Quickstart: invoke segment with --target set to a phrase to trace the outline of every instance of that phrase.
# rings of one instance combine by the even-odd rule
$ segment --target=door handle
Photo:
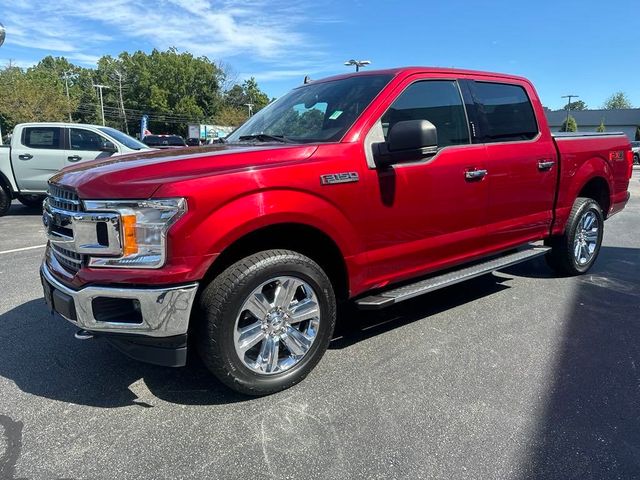
[[[19,159],[24,160],[29,160],[33,158],[33,155],[29,154],[22,154],[18,156]]]
[[[76,162],[81,160],[83,158],[77,155],[72,155],[74,156],[68,156],[67,158],[69,161]]]
[[[551,169],[555,164],[556,162],[552,160],[540,160],[538,163],[538,169],[542,171]]]
[[[487,175],[488,171],[485,169],[478,169],[474,170],[466,170],[465,173],[465,179],[470,180],[472,180],[481,179]]]

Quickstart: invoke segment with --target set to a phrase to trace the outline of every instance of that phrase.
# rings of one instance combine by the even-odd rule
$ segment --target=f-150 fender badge
[[[328,185],[344,183],[359,182],[359,176],[357,172],[345,172],[341,173],[320,175],[321,185]]]

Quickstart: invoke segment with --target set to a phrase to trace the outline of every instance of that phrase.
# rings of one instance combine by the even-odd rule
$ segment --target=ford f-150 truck
[[[147,151],[152,149],[133,138],[113,128],[95,125],[67,123],[30,123],[16,125],[13,131],[10,146],[0,146],[0,217],[9,211],[12,199],[16,198],[27,207],[40,207],[47,191],[47,182],[50,177],[66,166],[83,161],[108,158],[113,155],[121,155],[143,150]]]
[[[584,274],[594,263],[601,247],[605,220],[625,207],[633,162],[629,142],[622,133],[551,135],[535,88],[524,77],[439,68],[402,68],[349,74],[316,81],[300,86],[257,113],[219,145],[130,155],[70,166],[51,179],[43,217],[49,240],[41,273],[47,305],[78,327],[77,338],[103,337],[134,358],[166,366],[185,366],[188,349],[196,347],[208,368],[227,386],[250,395],[268,394],[290,387],[305,377],[321,359],[333,335],[338,306],[347,301],[362,309],[383,308],[427,292],[543,255],[560,275]]]

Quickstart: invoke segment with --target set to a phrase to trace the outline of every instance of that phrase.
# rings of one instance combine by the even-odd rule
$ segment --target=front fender
[[[354,227],[340,210],[326,199],[307,192],[283,189],[256,192],[237,198],[218,208],[206,218],[199,221],[190,234],[194,239],[204,239],[197,249],[199,254],[210,255],[214,258],[226,248],[244,236],[258,229],[269,226],[286,223],[302,224],[319,230],[332,239],[346,258],[359,252],[359,245]]]

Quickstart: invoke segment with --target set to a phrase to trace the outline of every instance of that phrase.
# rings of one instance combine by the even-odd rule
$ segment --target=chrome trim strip
[[[76,311],[77,321],[67,320],[80,328],[95,332],[103,332],[136,334],[154,337],[168,337],[187,333],[191,311],[198,288],[198,282],[167,288],[143,288],[139,289],[110,287],[89,286],[79,290],[72,290],[55,279],[44,262],[41,267],[41,275],[52,287],[73,298]],[[92,300],[97,297],[105,297],[138,300],[141,309],[142,323],[138,324],[114,322],[101,322],[96,320],[93,314]]]

